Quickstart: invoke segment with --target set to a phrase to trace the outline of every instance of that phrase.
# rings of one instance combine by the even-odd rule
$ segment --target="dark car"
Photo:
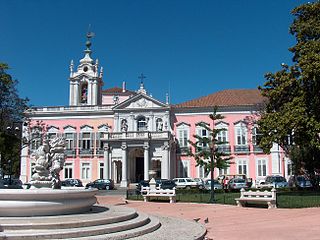
[[[23,184],[21,180],[19,179],[11,178],[11,181],[10,178],[5,178],[1,180],[1,185],[2,187],[0,188],[9,188],[16,189],[20,189],[24,188],[22,186]]]
[[[299,176],[291,176],[288,181],[289,188],[290,187],[295,187],[300,189],[311,188],[313,186],[310,180],[307,176],[301,175],[297,175]]]
[[[176,184],[173,180],[163,179],[157,179],[156,182],[156,186],[161,188],[162,189],[172,189],[177,186],[176,185]]]
[[[82,181],[78,179],[66,179],[61,182],[61,186],[70,187],[83,187]]]
[[[141,180],[136,186],[136,190],[137,194],[140,194],[142,186],[143,187],[148,187],[149,185],[149,181]]]
[[[98,179],[94,181],[87,184],[86,187],[87,188],[96,188],[100,190],[110,190],[114,189],[114,183],[112,179]]]

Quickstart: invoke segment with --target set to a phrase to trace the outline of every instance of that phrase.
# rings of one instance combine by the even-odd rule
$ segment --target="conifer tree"
[[[226,129],[220,128],[216,130],[215,125],[216,121],[222,120],[224,118],[221,114],[217,114],[217,107],[215,107],[213,113],[208,116],[212,121],[212,129],[206,124],[202,123],[198,124],[209,132],[208,136],[193,135],[196,140],[195,142],[189,141],[192,147],[193,151],[191,149],[188,155],[194,157],[197,163],[197,166],[202,166],[206,172],[210,172],[211,186],[211,193],[210,202],[213,203],[215,202],[214,193],[214,168],[222,169],[226,169],[230,166],[232,158],[228,152],[223,152],[219,146],[222,146],[228,143],[224,142],[218,139],[218,134]]]

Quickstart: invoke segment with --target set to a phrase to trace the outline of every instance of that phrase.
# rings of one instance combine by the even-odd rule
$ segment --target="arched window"
[[[139,118],[138,116],[137,123],[137,131],[147,131],[147,122],[145,117],[144,116],[140,116]]]
[[[88,89],[88,85],[89,84],[85,83],[81,85],[81,89],[80,96],[81,103],[87,103],[87,97]]]

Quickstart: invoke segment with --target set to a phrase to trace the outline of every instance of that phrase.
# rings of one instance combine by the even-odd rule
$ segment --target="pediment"
[[[76,127],[70,125],[66,125],[68,126],[63,127],[64,131],[67,132],[72,132],[76,131]]]
[[[114,107],[114,110],[127,109],[147,109],[162,108],[166,108],[169,106],[147,95],[141,93],[137,95],[127,99],[127,100],[119,104]]]

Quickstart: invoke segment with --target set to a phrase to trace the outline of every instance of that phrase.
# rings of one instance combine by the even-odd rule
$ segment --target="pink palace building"
[[[121,87],[110,88],[103,90],[103,67],[99,68],[98,60],[94,61],[91,57],[90,42],[88,41],[84,56],[76,68],[71,60],[69,83],[69,106],[36,107],[31,109],[27,114],[34,124],[37,120],[46,124],[48,137],[59,135],[65,136],[66,142],[66,162],[60,178],[79,178],[85,183],[100,178],[110,178],[123,187],[127,187],[131,183],[149,179],[150,175],[165,179],[180,177],[205,178],[209,176],[202,167],[196,166],[196,161],[185,153],[190,146],[188,140],[195,141],[194,134],[205,136],[209,133],[198,124],[204,123],[213,128],[213,123],[208,116],[212,111],[214,106],[218,106],[218,111],[225,117],[222,121],[214,122],[214,128],[224,128],[219,137],[229,144],[221,147],[225,151],[232,153],[234,163],[227,169],[215,171],[215,178],[220,174],[245,174],[254,180],[259,181],[269,175],[277,174],[287,177],[290,173],[290,160],[285,157],[281,149],[275,143],[269,155],[264,154],[259,147],[255,145],[256,127],[247,120],[254,118],[259,105],[264,101],[258,90],[253,89],[231,90],[225,90],[179,104],[171,105],[166,96],[166,102],[162,102],[148,95],[142,80],[138,91],[127,91],[125,81]],[[38,129],[30,127],[23,132],[24,136],[32,140],[31,145],[23,149],[21,155],[21,181],[26,182],[31,180],[34,162],[30,156],[40,143],[38,139],[32,137]]]

